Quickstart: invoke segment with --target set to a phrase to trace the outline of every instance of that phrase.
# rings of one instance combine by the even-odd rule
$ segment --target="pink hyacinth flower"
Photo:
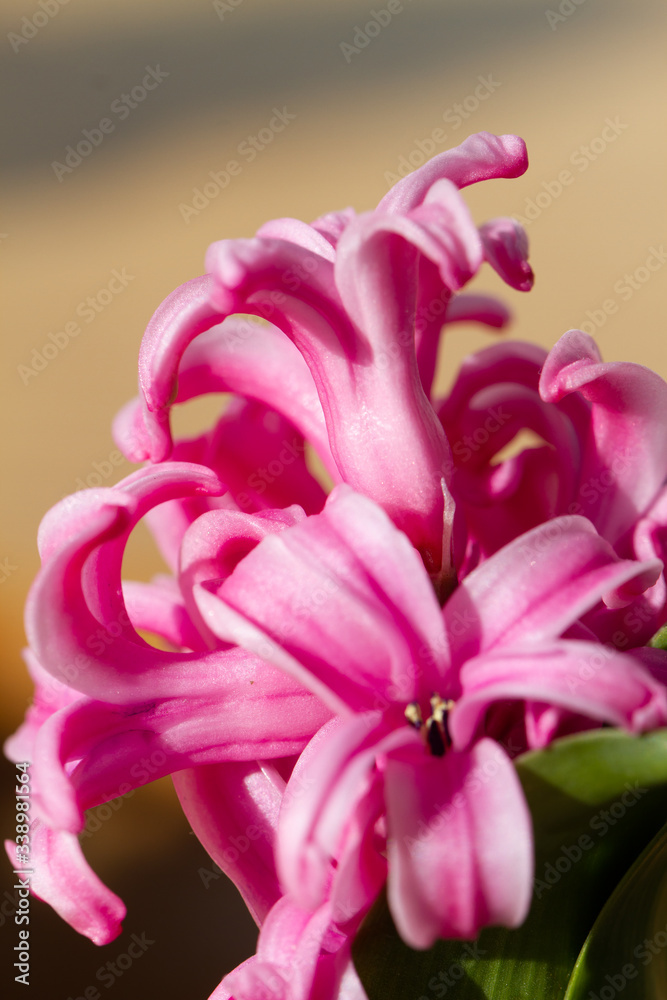
[[[293,766],[287,761],[260,764],[230,763],[194,768],[174,775],[174,782],[180,801],[195,833],[219,867],[232,878],[261,928],[256,954],[223,978],[210,1000],[259,1000],[267,995],[278,1000],[365,1000],[365,994],[351,964],[351,941],[368,907],[349,905],[344,910],[329,897],[315,913],[302,909],[281,892],[274,860],[274,844],[280,810],[291,797],[301,798],[310,794],[310,786],[296,780],[285,786]],[[386,866],[381,859],[376,872],[376,891],[386,875]]]
[[[284,884],[297,905],[314,912],[331,893],[330,861],[337,856],[335,898],[355,892],[370,901],[376,891],[369,837],[386,821],[390,905],[400,933],[413,948],[429,947],[437,937],[473,937],[486,924],[518,925],[525,917],[531,896],[532,846],[530,819],[514,767],[500,744],[485,734],[485,719],[499,701],[522,704],[528,721],[543,704],[589,720],[590,726],[608,722],[636,731],[659,725],[667,718],[665,689],[633,658],[605,648],[601,668],[585,683],[586,666],[600,661],[599,643],[561,637],[602,600],[610,607],[622,606],[655,581],[662,564],[621,560],[585,519],[567,516],[518,538],[470,574],[440,609],[424,566],[413,547],[376,504],[345,487],[336,488],[322,512],[260,542],[223,583],[202,583],[193,588],[202,615],[211,632],[260,655],[299,680],[339,715],[299,758],[291,780],[310,781],[314,792],[282,809],[278,866]]]
[[[580,514],[587,517],[622,557],[665,559],[667,455],[667,384],[657,374],[635,363],[602,363],[597,346],[589,336],[573,329],[564,335],[548,354],[535,344],[512,342],[498,343],[466,359],[447,399],[438,410],[451,445],[455,469],[451,483],[461,510],[465,512],[469,549],[485,557],[527,529],[561,514]],[[623,646],[643,645],[667,618],[665,583],[664,576],[600,637],[625,636]],[[497,457],[518,433],[527,430],[538,437],[539,443],[499,462]]]
[[[211,470],[184,463],[167,463],[136,472],[112,489],[84,491],[58,504],[43,521],[39,537],[42,566],[31,591],[26,610],[26,630],[32,647],[28,657],[36,680],[36,700],[22,729],[7,743],[8,754],[32,761],[34,890],[82,933],[101,944],[118,935],[124,911],[121,901],[102,885],[86,863],[76,837],[84,825],[84,811],[162,775],[206,765],[289,757],[298,753],[331,712],[294,680],[256,657],[199,632],[176,581],[160,579],[152,584],[121,584],[120,572],[125,544],[134,525],[155,507],[181,498],[219,495],[225,488]],[[220,556],[214,575],[221,579],[259,539],[306,516],[300,509],[245,516],[243,548],[235,529],[233,552],[226,541],[230,525],[206,532],[205,540]],[[136,631],[141,628],[165,638],[174,651],[153,648]],[[197,580],[197,571],[187,559],[193,543],[183,550],[182,580]],[[151,773],[137,766],[144,757],[152,761]]]
[[[457,315],[453,298],[486,260],[514,287],[527,290],[532,282],[524,233],[510,220],[497,219],[477,230],[457,189],[486,178],[519,176],[527,166],[525,147],[520,138],[482,133],[439,156],[396,186],[374,211],[357,217],[351,211],[318,219],[311,227],[289,218],[264,225],[253,240],[228,240],[212,245],[206,258],[209,276],[195,279],[174,293],[157,312],[146,332],[139,360],[143,407],[127,410],[117,424],[116,437],[128,456],[161,461],[170,451],[169,410],[173,402],[206,391],[232,391],[259,401],[286,417],[317,450],[335,482],[344,481],[379,502],[420,551],[431,574],[444,582],[451,574],[451,537],[454,506],[449,489],[451,458],[445,435],[427,399],[442,320],[464,317],[466,306]],[[474,301],[467,311],[496,326],[503,321],[502,310]],[[273,324],[255,328],[234,314],[256,314]],[[430,302],[440,303],[447,314],[429,313]]]

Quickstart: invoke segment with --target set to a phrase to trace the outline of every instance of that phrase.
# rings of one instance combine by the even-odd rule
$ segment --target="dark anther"
[[[440,757],[444,756],[446,747],[440,727],[435,718],[431,717],[426,724],[426,737],[429,748],[433,756]]]

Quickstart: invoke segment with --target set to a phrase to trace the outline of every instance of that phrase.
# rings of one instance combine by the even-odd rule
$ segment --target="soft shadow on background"
[[[243,0],[189,3],[177,0],[72,0],[47,17],[37,3],[4,0],[2,18],[5,109],[4,211],[0,237],[8,312],[4,335],[1,584],[3,634],[0,712],[4,735],[21,720],[32,691],[20,660],[24,595],[39,565],[34,538],[40,518],[57,499],[85,485],[111,484],[132,470],[117,458],[109,430],[111,417],[136,391],[136,358],[144,326],[159,302],[180,283],[202,272],[205,248],[216,238],[250,235],[268,218],[291,215],[308,220],[333,208],[372,208],[401,168],[481,130],[519,133],[527,141],[532,167],[520,180],[491,182],[465,192],[476,220],[507,213],[527,219],[537,286],[526,297],[507,289],[487,269],[476,287],[500,293],[516,313],[511,335],[550,346],[569,327],[594,331],[606,359],[640,361],[667,377],[663,321],[665,244],[664,5],[658,0],[593,0],[547,4],[523,0],[408,0],[366,45],[356,30],[387,5],[337,0]],[[33,995],[53,999],[83,996],[88,986],[126,999],[150,996],[206,998],[223,974],[253,949],[253,924],[223,879],[206,878],[210,864],[179,811],[168,779],[140,790],[85,841],[96,870],[129,905],[123,936],[100,951],[36,902],[32,906]],[[12,947],[16,942],[11,871],[5,864],[0,882],[0,936],[3,946],[2,984],[13,996]],[[445,388],[463,357],[490,340],[478,330],[459,328],[447,338],[440,383]],[[147,536],[137,533],[126,562],[128,577],[147,579],[161,567]],[[133,933],[151,943],[121,978],[97,977],[98,970],[125,952]],[[210,399],[178,415],[179,430],[195,431],[217,408]],[[13,769],[5,767],[3,834],[12,836]],[[78,164],[66,151],[85,139],[85,129],[99,141]],[[224,167],[235,158],[242,170],[225,184]],[[281,132],[266,132],[278,109],[285,125]],[[256,154],[251,159],[249,137],[258,136]],[[59,0],[44,0],[52,13]]]

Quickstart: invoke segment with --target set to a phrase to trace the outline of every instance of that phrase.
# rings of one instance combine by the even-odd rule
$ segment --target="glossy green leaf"
[[[633,862],[667,820],[667,729],[636,738],[610,728],[561,739],[545,750],[524,755],[515,762],[533,815],[536,844],[534,896],[530,915],[522,927],[513,931],[497,928],[484,931],[476,942],[442,941],[426,952],[413,952],[397,936],[384,898],[379,899],[359,932],[352,952],[356,967],[370,1000],[443,1000],[563,1000],[573,967],[585,940],[604,903]]]
[[[623,1000],[663,1000],[667,994],[667,826],[663,828],[627,873],[603,908],[586,941],[575,966],[564,1000],[605,1000],[623,992]]]
[[[657,632],[649,642],[649,646],[660,649],[667,650],[667,625]]]

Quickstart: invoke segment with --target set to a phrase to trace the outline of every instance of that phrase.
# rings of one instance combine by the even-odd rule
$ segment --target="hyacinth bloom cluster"
[[[533,828],[512,758],[561,736],[607,724],[637,733],[667,725],[667,654],[644,646],[667,619],[664,561],[667,544],[667,385],[656,374],[631,363],[604,363],[590,337],[570,330],[549,353],[531,344],[501,341],[466,360],[446,399],[433,397],[438,345],[449,324],[466,320],[502,329],[509,314],[495,299],[462,290],[486,262],[515,290],[530,290],[526,235],[511,218],[475,225],[459,192],[472,182],[521,176],[528,164],[521,139],[483,133],[440,155],[396,185],[371,213],[342,211],[307,224],[286,218],[266,223],[252,240],[223,240],[208,249],[207,274],[181,285],[159,308],[146,331],[139,359],[140,396],[122,411],[113,427],[118,445],[143,467],[112,488],[81,491],[47,513],[38,536],[42,566],[28,599],[26,660],[35,683],[35,700],[6,753],[33,763],[33,890],[90,939],[102,945],[118,934],[125,906],[91,871],[78,843],[87,810],[138,784],[169,774],[193,829],[213,859],[233,879],[260,928],[257,954],[224,978],[212,997],[239,1000],[365,997],[349,957],[354,934],[385,883],[396,929],[413,948],[426,948],[439,938],[473,938],[487,925],[519,926],[529,910],[533,875]],[[145,517],[170,571],[149,584],[122,581],[121,564],[130,532]],[[196,439],[172,441],[170,408],[205,393],[233,394],[214,428]],[[534,434],[536,446],[512,452],[507,446],[524,430]],[[254,836],[241,856],[227,847],[251,828]],[[330,493],[313,471],[312,454],[333,484]],[[158,764],[149,777],[136,763],[150,755]]]

